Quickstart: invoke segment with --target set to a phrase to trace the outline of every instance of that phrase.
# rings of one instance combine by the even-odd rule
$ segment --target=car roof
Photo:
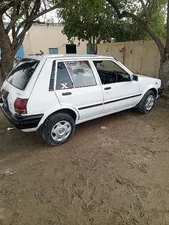
[[[27,59],[31,60],[32,59],[42,61],[42,60],[51,59],[66,60],[70,60],[79,59],[83,60],[87,59],[85,60],[92,59],[100,60],[107,59],[112,59],[118,63],[120,63],[122,68],[125,70],[131,75],[134,74],[131,71],[122,64],[115,58],[111,56],[104,56],[98,55],[86,54],[82,55],[76,54],[68,54],[64,55],[63,53],[63,55],[59,54],[43,55],[38,54],[36,55],[37,54],[34,54],[30,55],[24,58],[25,60]]]
[[[88,59],[92,58],[99,59],[110,58],[114,58],[110,56],[107,56],[96,55],[88,54],[81,55],[77,54],[64,54],[66,55],[59,54],[43,55],[39,55],[34,54],[30,55],[24,58],[26,58],[39,60],[46,59],[54,58],[57,59],[55,58],[62,59],[69,59],[84,58]]]

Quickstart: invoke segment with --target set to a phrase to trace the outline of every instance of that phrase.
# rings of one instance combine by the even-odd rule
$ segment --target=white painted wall
[[[58,48],[58,53],[61,54],[66,54],[66,44],[69,44],[67,38],[67,36],[62,33],[63,27],[59,24],[52,25],[40,24],[34,24],[27,33],[25,38],[23,44],[25,55],[36,53],[40,53],[39,52],[41,49],[45,54],[49,54],[49,48]],[[86,46],[87,42],[81,42],[79,46],[78,47],[79,41],[77,40],[76,39],[75,43],[77,46],[77,54],[86,54]]]

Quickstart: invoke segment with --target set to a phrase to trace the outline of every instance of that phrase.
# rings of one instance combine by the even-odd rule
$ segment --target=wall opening
[[[49,54],[58,54],[58,48],[49,48]]]
[[[76,54],[76,45],[74,44],[66,44],[66,54]]]

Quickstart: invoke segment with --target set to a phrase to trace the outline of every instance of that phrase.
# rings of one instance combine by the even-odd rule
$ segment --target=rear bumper
[[[163,93],[164,89],[164,87],[163,89],[162,87],[158,89],[158,95],[161,95]]]
[[[4,108],[2,104],[2,108],[1,106],[3,112],[5,116],[12,125],[18,129],[26,129],[35,128],[39,125],[38,124],[43,116],[43,114],[33,115],[29,116],[13,115],[12,115],[10,111]]]

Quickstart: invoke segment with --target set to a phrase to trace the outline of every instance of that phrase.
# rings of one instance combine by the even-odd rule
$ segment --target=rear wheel
[[[57,113],[59,114],[54,114],[49,117],[45,122],[42,129],[42,136],[45,142],[50,145],[55,146],[57,146],[66,143],[70,138],[73,134],[75,130],[75,122],[73,118],[69,115],[65,113]]]
[[[150,90],[150,91],[147,92],[144,96],[140,102],[137,107],[137,111],[143,114],[147,114],[148,113],[153,109],[156,99],[155,93],[154,92]]]

